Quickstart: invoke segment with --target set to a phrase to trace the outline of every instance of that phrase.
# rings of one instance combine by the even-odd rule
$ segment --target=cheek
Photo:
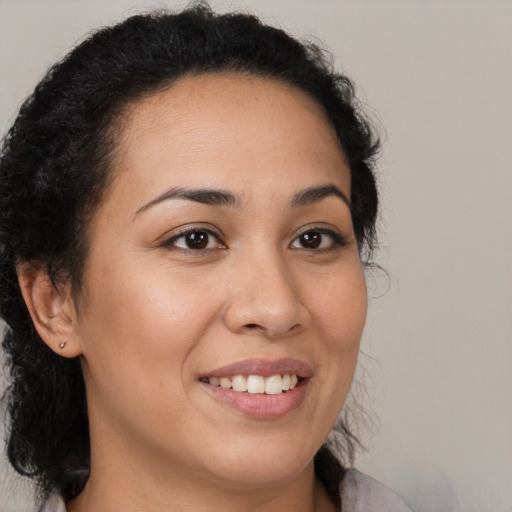
[[[310,307],[317,321],[317,325],[325,331],[328,342],[333,345],[333,349],[342,351],[355,349],[357,351],[366,319],[367,309],[367,292],[364,274],[358,259],[354,258],[354,262],[349,262],[337,272],[333,272],[328,279],[323,280],[321,289],[311,294],[311,303]]]
[[[165,439],[166,431],[161,432],[162,425],[167,425],[178,431],[181,426],[174,423],[177,410],[188,410],[191,377],[186,365],[217,311],[212,291],[205,293],[202,286],[194,285],[176,275],[169,279],[170,270],[163,267],[146,274],[141,266],[131,265],[133,271],[127,271],[127,266],[120,258],[114,266],[95,266],[96,273],[88,275],[90,291],[79,324],[79,335],[83,350],[83,369],[87,387],[88,404],[91,421],[101,431],[131,432],[134,437],[143,439],[150,432],[149,438]],[[167,406],[172,403],[172,415]]]
[[[322,348],[317,348],[324,351],[319,374],[323,375],[322,384],[322,393],[325,398],[326,403],[335,404],[328,412],[334,422],[342,406],[350,388],[356,367],[360,344],[366,318],[367,308],[367,298],[365,278],[361,266],[355,259],[353,264],[345,268],[343,272],[333,273],[330,279],[325,284],[321,292],[316,295],[312,308],[316,326],[320,331],[318,338],[323,341]]]
[[[141,389],[164,386],[177,392],[181,388],[182,368],[187,356],[201,338],[205,330],[217,313],[216,301],[212,299],[215,291],[208,288],[208,283],[194,283],[191,277],[184,278],[174,274],[171,280],[169,270],[162,266],[149,272],[145,270],[146,266],[133,260],[118,258],[115,264],[94,265],[94,271],[87,276],[88,290],[79,324],[79,337],[82,344],[83,355],[90,375],[104,388],[109,388],[115,382],[129,386],[136,381]]]

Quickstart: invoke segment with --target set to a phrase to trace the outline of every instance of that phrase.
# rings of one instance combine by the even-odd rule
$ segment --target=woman
[[[306,511],[409,510],[398,497],[374,481],[342,466],[325,440],[333,428],[342,433],[350,465],[355,441],[346,423],[336,423],[352,381],[366,312],[366,291],[363,268],[370,260],[375,240],[377,196],[372,164],[379,145],[357,107],[350,80],[332,72],[317,48],[305,45],[247,15],[217,15],[199,6],[176,15],[165,13],[134,17],[94,34],[51,69],[22,108],[5,141],[1,161],[1,314],[9,326],[3,343],[11,367],[9,460],[17,470],[37,480],[46,512],[141,510]]]

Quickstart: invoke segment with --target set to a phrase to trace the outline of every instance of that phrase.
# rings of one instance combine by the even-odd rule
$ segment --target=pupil
[[[196,231],[198,232],[193,232],[188,235],[186,241],[188,248],[193,249],[205,249],[208,244],[208,235],[206,232]]]
[[[310,248],[318,248],[321,244],[321,233],[315,232],[309,232],[311,233],[306,233],[302,235],[302,239],[301,242],[303,246],[303,247]]]

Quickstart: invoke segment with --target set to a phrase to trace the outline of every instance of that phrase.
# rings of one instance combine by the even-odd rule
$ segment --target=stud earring
[[[62,343],[58,343],[60,344],[58,345],[60,349],[62,349],[66,346],[66,342],[60,342]]]

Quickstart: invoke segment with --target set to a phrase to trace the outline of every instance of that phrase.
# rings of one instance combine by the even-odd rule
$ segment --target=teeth
[[[258,375],[250,375],[246,377],[242,375],[236,375],[231,378],[227,377],[212,377],[205,379],[210,385],[227,389],[231,388],[235,391],[240,392],[247,392],[253,394],[263,394],[276,395],[289,390],[293,389],[297,386],[299,379],[296,374],[285,374],[282,376],[277,374],[266,378]]]
[[[233,390],[241,392],[243,392],[247,391],[247,380],[244,376],[240,375],[239,375],[232,377],[232,386]]]
[[[253,394],[260,393],[264,393],[265,389],[265,379],[261,376],[253,375],[249,375],[247,379],[247,392]]]
[[[276,375],[266,378],[265,380],[265,393],[274,395],[282,392],[282,379],[280,375]]]
[[[227,389],[231,388],[231,381],[230,379],[225,377],[221,377],[220,380],[220,386]]]

